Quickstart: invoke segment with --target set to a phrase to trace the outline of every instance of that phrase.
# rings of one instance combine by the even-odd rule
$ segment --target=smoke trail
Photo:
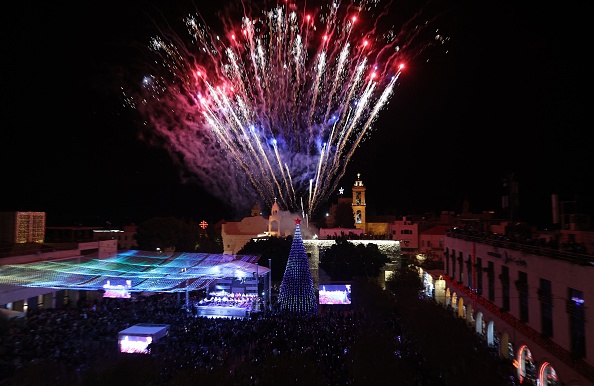
[[[364,0],[344,6],[338,1],[307,11],[297,12],[297,6],[282,4],[252,16],[252,3],[242,2],[244,13],[238,22],[229,16],[223,19],[224,30],[219,35],[206,24],[199,13],[184,18],[188,35],[184,38],[169,28],[150,41],[151,66],[140,87],[126,96],[145,121],[145,136],[164,145],[185,174],[185,178],[198,180],[210,193],[243,212],[259,199],[269,207],[275,200],[286,210],[304,213],[310,217],[324,205],[335,189],[357,147],[373,130],[373,124],[393,93],[402,70],[401,64],[409,62],[434,41],[424,40],[422,32],[430,22],[417,23],[418,13],[395,34],[393,25],[382,31],[380,20],[388,19],[388,9],[379,7],[379,1]],[[365,20],[373,21],[371,27],[366,26]]]

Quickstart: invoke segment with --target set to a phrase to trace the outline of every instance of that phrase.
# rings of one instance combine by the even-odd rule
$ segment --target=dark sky
[[[591,119],[587,112],[590,42],[584,2],[560,3],[504,1],[455,1],[441,7],[437,17],[442,33],[450,38],[446,52],[432,53],[406,69],[387,108],[381,112],[371,136],[357,150],[341,183],[348,192],[359,172],[368,190],[368,204],[375,213],[400,215],[446,210],[460,211],[465,198],[473,211],[498,210],[501,201],[502,179],[513,173],[519,184],[520,204],[523,220],[535,223],[549,222],[551,193],[559,193],[562,200],[579,202],[582,212],[593,214]],[[132,113],[123,107],[114,82],[124,69],[137,59],[139,43],[146,45],[155,32],[151,18],[179,18],[195,10],[189,1],[106,1],[52,3],[44,2],[6,5],[2,17],[3,43],[1,169],[0,211],[46,211],[49,225],[92,225],[137,223],[154,216],[177,216],[213,222],[234,217],[233,211],[198,185],[181,183],[178,170],[164,150],[151,147],[139,139]],[[199,6],[203,14],[212,15],[211,11]]]

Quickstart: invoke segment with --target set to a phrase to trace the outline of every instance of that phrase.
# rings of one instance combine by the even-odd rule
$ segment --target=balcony
[[[563,249],[556,249],[540,245],[536,242],[532,240],[524,242],[520,242],[516,240],[512,241],[507,239],[504,235],[481,232],[470,232],[459,229],[449,231],[445,236],[455,238],[478,243],[490,245],[497,248],[503,248],[522,252],[522,253],[548,257],[584,266],[594,266],[594,255],[590,254],[574,252]]]

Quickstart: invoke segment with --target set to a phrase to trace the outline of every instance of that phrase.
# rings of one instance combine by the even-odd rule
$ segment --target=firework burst
[[[128,100],[141,114],[152,138],[158,138],[189,175],[195,177],[214,195],[240,210],[260,199],[269,207],[275,200],[287,210],[311,216],[325,204],[345,173],[346,167],[358,146],[371,132],[379,113],[388,103],[406,62],[410,61],[426,47],[426,43],[414,43],[428,22],[418,23],[413,18],[396,32],[394,25],[382,30],[378,25],[389,22],[388,12],[378,7],[378,1],[363,1],[345,6],[335,1],[320,8],[298,10],[297,6],[285,3],[255,15],[245,12],[240,21],[223,19],[224,31],[220,35],[212,30],[199,14],[187,16],[184,20],[188,35],[184,38],[169,29],[151,40],[152,68],[140,87]]]

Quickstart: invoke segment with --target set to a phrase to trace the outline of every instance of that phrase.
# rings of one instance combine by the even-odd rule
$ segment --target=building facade
[[[82,297],[97,295],[88,291],[64,289],[58,290],[50,288],[27,287],[18,285],[0,284],[0,311],[5,311],[14,314],[24,314],[29,310],[61,307],[70,304],[75,304]],[[117,240],[103,240],[77,243],[66,249],[60,249],[0,258],[0,266],[26,264],[50,261],[71,261],[82,262],[92,258],[104,259],[117,256]]]
[[[124,226],[122,229],[93,229],[92,234],[93,240],[106,240],[113,239],[117,240],[118,250],[124,250],[137,249],[137,242],[135,236],[137,232],[138,226],[134,224]]]
[[[445,237],[450,227],[443,225],[437,225],[422,231],[419,234],[419,250],[418,254],[422,256],[423,259],[433,261],[443,261],[443,255],[445,243]]]
[[[43,243],[45,236],[46,212],[19,212],[0,212],[0,243]]]
[[[400,241],[403,253],[417,253],[419,246],[419,227],[418,223],[411,221],[405,216],[400,220],[396,220],[390,224],[390,232],[392,239]]]
[[[575,239],[570,236],[557,234],[556,238],[537,237],[529,239],[514,238],[498,232],[490,232],[453,228],[445,236],[443,273],[433,273],[434,282],[431,286],[437,302],[451,309],[454,314],[465,320],[493,351],[516,366],[518,379],[524,384],[535,385],[547,385],[582,386],[594,384],[594,309],[591,305],[594,300],[594,256],[581,249],[576,249],[568,243],[558,243],[553,240]]]
[[[291,235],[296,231],[295,218],[302,218],[297,214],[281,210],[277,202],[272,205],[269,217],[262,215],[256,205],[252,210],[251,216],[246,217],[239,221],[226,221],[221,224],[221,234],[223,242],[223,254],[236,254],[252,239],[272,237],[279,237],[283,238]],[[311,239],[317,237],[318,233],[318,229],[314,226],[304,221],[301,224],[301,233],[304,239]]]

